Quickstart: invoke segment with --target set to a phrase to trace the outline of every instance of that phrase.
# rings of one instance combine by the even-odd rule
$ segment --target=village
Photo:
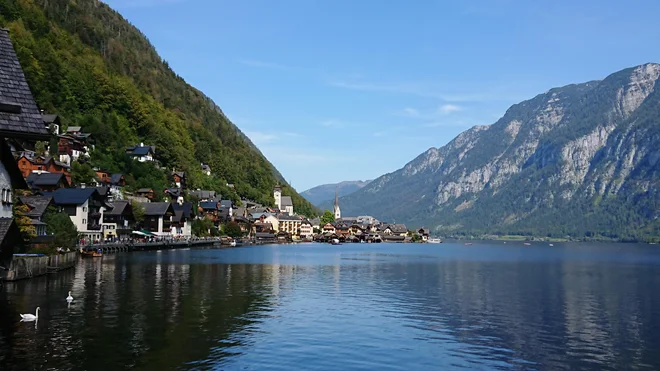
[[[381,222],[370,216],[342,217],[338,199],[335,198],[334,211],[312,219],[297,214],[291,197],[283,195],[279,184],[273,190],[274,206],[262,205],[247,199],[237,202],[214,191],[187,188],[186,172],[170,169],[170,185],[159,196],[153,188],[128,189],[125,175],[93,166],[90,154],[95,148],[94,137],[79,126],[63,127],[60,116],[39,110],[26,81],[6,30],[1,30],[0,43],[3,49],[0,64],[13,68],[5,68],[7,77],[0,88],[0,128],[3,134],[2,147],[2,172],[5,176],[2,193],[2,255],[8,259],[26,230],[30,230],[26,251],[53,246],[56,236],[49,230],[44,216],[49,211],[67,215],[77,231],[77,245],[82,247],[103,243],[164,240],[188,240],[205,236],[250,243],[267,243],[308,241],[331,242],[396,242],[427,241],[429,232],[426,228],[410,232],[405,225]],[[147,143],[137,143],[124,151],[132,160],[160,167],[156,147]],[[92,166],[94,173],[92,182],[74,184],[71,168],[81,163]],[[200,163],[201,173],[211,176],[213,171],[208,164]],[[233,184],[227,184],[227,189],[234,190]],[[20,215],[14,215],[16,210],[22,210]]]

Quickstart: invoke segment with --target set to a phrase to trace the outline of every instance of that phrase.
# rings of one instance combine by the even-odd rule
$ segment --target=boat
[[[467,246],[471,246],[473,244],[471,243],[466,243],[463,245]]]
[[[428,239],[427,243],[436,244],[442,243],[442,240],[439,238],[430,238],[432,239]]]
[[[528,242],[524,243],[525,246],[531,246],[531,243],[526,243]]]
[[[103,257],[102,250],[98,249],[98,250],[89,251],[83,250],[81,248],[80,252],[83,257]]]

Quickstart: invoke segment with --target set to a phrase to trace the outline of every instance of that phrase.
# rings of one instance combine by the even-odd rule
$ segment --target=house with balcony
[[[103,238],[103,231],[102,227],[104,211],[112,208],[99,193],[95,188],[61,188],[51,193],[41,193],[45,196],[53,196],[53,203],[57,208],[59,212],[63,212],[68,215],[80,234],[84,237],[86,241],[101,241]]]
[[[136,196],[139,197],[145,198],[149,200],[152,200],[154,197],[154,190],[150,188],[141,188],[136,191]]]
[[[6,264],[12,259],[14,247],[20,243],[21,235],[13,217],[13,194],[15,189],[27,189],[27,185],[14,157],[7,141],[13,139],[32,142],[50,140],[50,134],[44,123],[39,110],[33,97],[14,49],[7,29],[0,28],[0,187],[1,191],[0,208],[0,264]]]
[[[67,179],[67,183],[71,185],[71,169],[67,164],[57,161],[53,157],[47,156],[36,156],[29,152],[22,152],[18,157],[16,161],[21,172],[25,178],[34,173],[38,174],[49,173],[62,173]]]
[[[305,219],[301,221],[300,230],[300,238],[312,238],[314,234],[312,225],[310,221],[306,219]]]
[[[171,202],[151,202],[140,204],[144,209],[144,215],[143,228],[158,236],[171,236],[172,232],[172,225],[175,211]]]
[[[300,234],[300,230],[302,221],[299,217],[283,214],[277,216],[279,224],[278,232],[285,232],[292,236],[298,237]]]
[[[186,183],[185,172],[181,171],[177,171],[173,169],[172,174],[171,174],[173,182],[177,188],[186,188]]]
[[[192,234],[192,222],[194,219],[193,206],[191,202],[180,203],[174,202],[172,206],[174,210],[174,215],[172,219],[171,232],[173,236],[186,237],[190,237]]]
[[[104,213],[102,227],[104,240],[109,238],[113,239],[117,238],[118,239],[127,238],[131,235],[135,221],[132,205],[127,201],[119,200],[113,202],[108,206],[112,207]]]
[[[89,157],[89,148],[84,137],[73,136],[70,132],[62,135],[58,135],[58,142],[57,153],[60,162],[64,163],[70,166],[73,161],[77,161],[82,157]],[[79,129],[81,127],[70,127],[69,129],[75,128]]]
[[[188,195],[192,196],[197,197],[200,202],[214,201],[221,197],[219,196],[221,195],[217,195],[215,191],[201,190],[197,189],[199,190],[194,190],[188,191]]]
[[[53,197],[45,197],[41,195],[34,196],[18,196],[18,203],[27,206],[29,210],[26,215],[31,219],[31,223],[35,228],[37,237],[44,236],[46,235],[46,224],[43,220],[44,214],[49,206],[53,205]]]

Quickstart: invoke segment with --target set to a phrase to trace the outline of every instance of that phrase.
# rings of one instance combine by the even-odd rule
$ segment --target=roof
[[[98,191],[94,188],[60,188],[50,194],[53,198],[55,204],[62,205],[80,205],[89,200],[95,193],[98,197]]]
[[[82,128],[80,127],[82,126],[69,126],[66,131],[67,133],[72,132],[80,132]]]
[[[59,116],[55,114],[42,114],[42,119],[45,124],[50,124],[48,125],[55,123],[59,121]]]
[[[221,200],[220,202],[220,206],[222,207],[229,208],[233,206],[233,202],[230,200]]]
[[[172,203],[172,206],[178,219],[177,220],[177,221],[181,219],[180,215],[184,216],[188,218],[192,216],[192,206],[193,206],[191,202],[186,202],[182,204],[176,203]]]
[[[30,173],[26,180],[29,185],[34,186],[57,186],[63,179],[66,183],[66,176],[62,173]]]
[[[209,171],[211,170],[209,165],[207,164],[201,164],[201,169],[204,171]]]
[[[114,201],[112,204],[112,209],[103,213],[106,215],[122,215],[126,209],[129,205],[129,201]]]
[[[141,188],[137,190],[137,193],[146,193],[153,192],[153,189],[149,188]]]
[[[44,123],[42,116],[33,97],[14,49],[7,29],[0,29],[0,137],[11,137],[41,139],[47,140],[50,134]]]
[[[205,201],[207,202],[200,202],[199,205],[202,209],[212,209],[214,210],[218,208],[217,202],[209,201]]]
[[[393,233],[407,233],[408,231],[407,226],[406,228],[405,224],[392,224],[388,226]]]
[[[47,197],[39,195],[40,196],[19,196],[19,201],[24,204],[29,206],[31,210],[26,215],[32,218],[38,218],[42,216],[45,212],[47,208],[54,199],[50,196]]]
[[[111,177],[111,183],[114,184],[118,184],[121,180],[123,176],[123,174],[112,174]]]
[[[47,225],[47,224],[43,222],[36,219],[31,219],[30,221],[31,225],[36,225],[34,226],[43,225]]]
[[[278,215],[277,218],[278,220],[283,221],[296,221],[301,222],[301,220],[299,217],[287,215]]]
[[[257,239],[261,238],[268,239],[273,239],[277,236],[276,235],[272,233],[258,232],[254,234]]]
[[[281,205],[282,207],[289,206],[293,206],[293,204],[292,200],[290,196],[282,196],[281,199]]]
[[[320,225],[320,217],[318,217],[311,219],[310,222],[312,225]]]
[[[27,189],[28,186],[18,166],[17,162],[11,153],[11,149],[6,140],[0,138],[0,161],[4,167],[8,175],[12,188],[17,189]],[[2,32],[0,30],[0,35]]]
[[[216,193],[215,191],[201,190],[195,190],[187,192],[191,195],[197,196],[200,199],[209,199],[214,198],[216,197]]]
[[[172,204],[168,202],[154,202],[150,203],[142,203],[141,206],[145,209],[144,216],[160,216],[164,215],[168,212],[174,213],[174,209],[172,208]]]
[[[137,156],[143,156],[147,155],[151,152],[153,152],[153,150],[151,146],[132,146],[134,147],[129,147],[128,146],[127,151],[130,155]]]
[[[185,172],[182,171],[178,172],[176,172],[176,171],[172,173],[173,177],[175,175],[180,177],[183,178],[185,177]]]

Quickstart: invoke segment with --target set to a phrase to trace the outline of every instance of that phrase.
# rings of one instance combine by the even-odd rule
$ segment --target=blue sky
[[[621,69],[648,62],[660,62],[660,28],[657,24],[660,1],[554,1],[476,0],[465,1],[401,0],[252,0],[238,1],[210,0],[106,0],[144,33],[177,73],[213,99],[239,128],[245,132],[299,192],[316,185],[346,180],[371,179],[398,169],[430,147],[440,147],[470,126],[494,123],[509,106],[554,87],[601,78]]]

